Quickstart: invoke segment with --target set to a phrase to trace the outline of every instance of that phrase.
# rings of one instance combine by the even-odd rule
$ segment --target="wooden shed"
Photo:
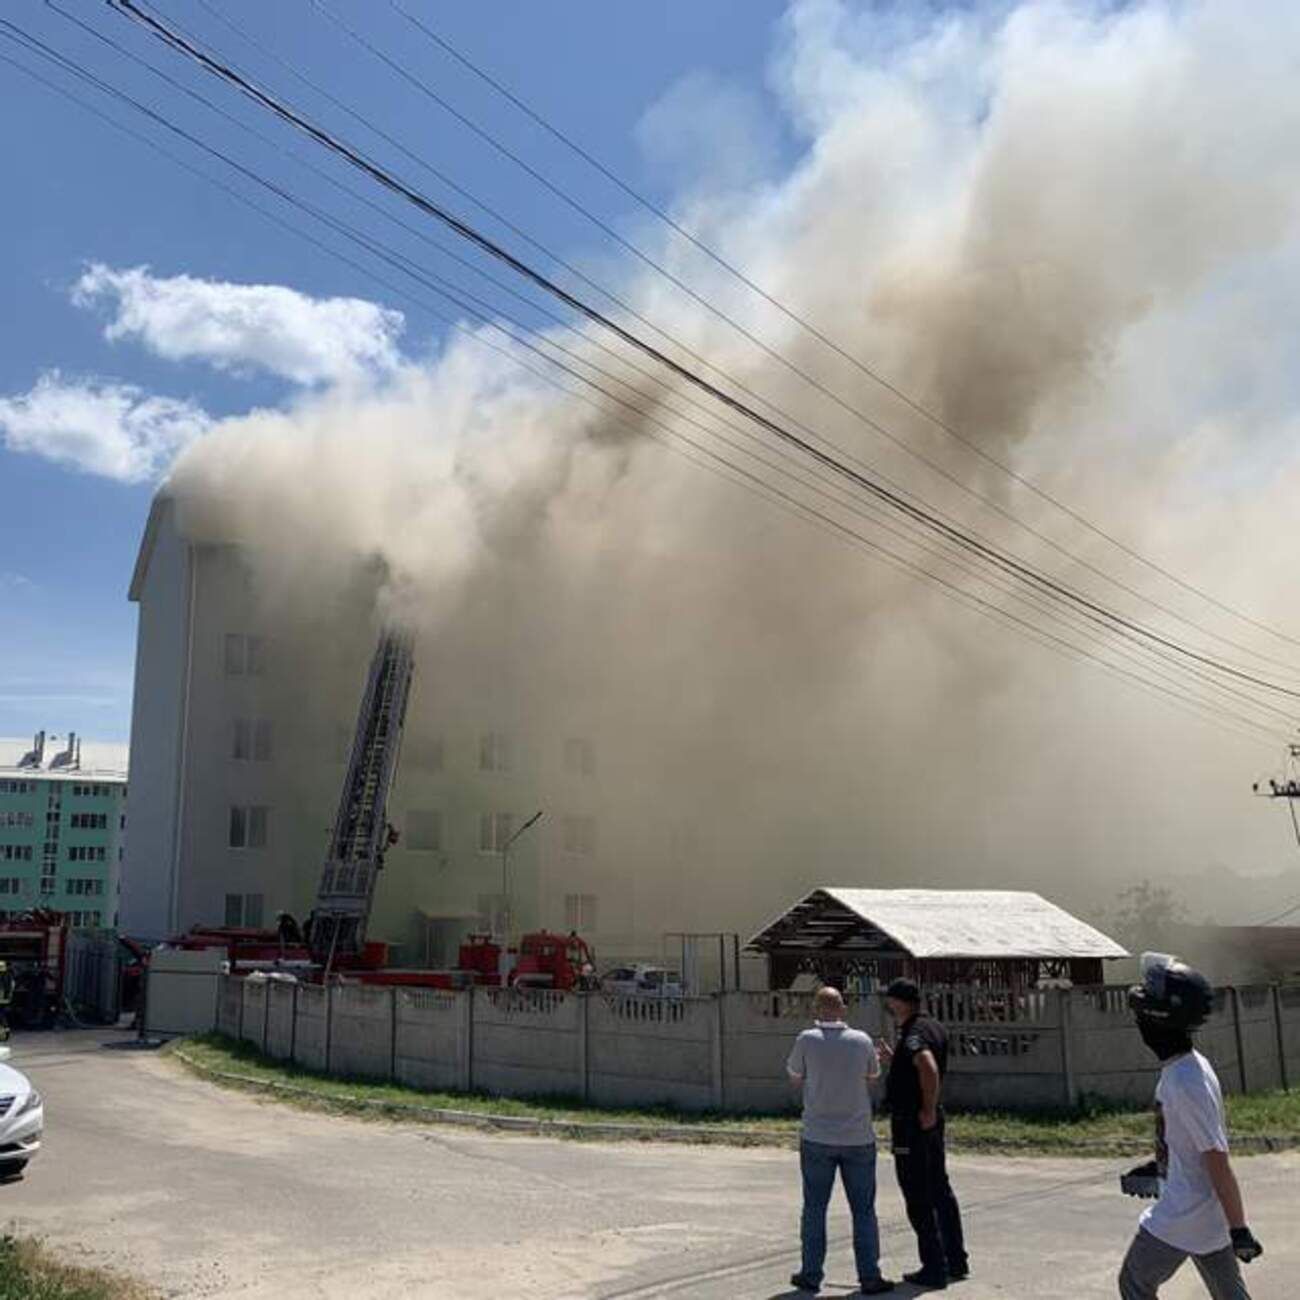
[[[787,988],[803,973],[847,987],[870,988],[903,974],[923,983],[1029,989],[1047,980],[1084,985],[1104,983],[1103,962],[1129,956],[1125,949],[1104,934],[1037,894],[1029,891],[823,888],[813,890],[753,936],[745,949],[768,957],[770,988]]]

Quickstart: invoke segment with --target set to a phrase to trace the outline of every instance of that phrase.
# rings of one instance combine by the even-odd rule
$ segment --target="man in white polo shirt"
[[[1160,1288],[1190,1256],[1213,1300],[1250,1300],[1239,1266],[1262,1255],[1262,1248],[1247,1226],[1241,1193],[1231,1165],[1220,1085],[1212,1065],[1194,1047],[1191,1033],[1207,1019],[1213,1004],[1213,991],[1203,975],[1166,954],[1146,953],[1142,959],[1142,984],[1131,989],[1129,999],[1142,1039],[1163,1063],[1156,1089],[1156,1160],[1124,1177],[1125,1190],[1159,1197],[1143,1214],[1119,1275],[1121,1300],[1156,1300]]]
[[[797,1289],[814,1293],[821,1288],[827,1244],[825,1217],[838,1170],[852,1212],[854,1253],[861,1292],[869,1296],[894,1290],[894,1283],[882,1277],[879,1265],[879,1234],[875,1209],[876,1149],[868,1082],[881,1074],[878,1056],[870,1036],[845,1024],[845,1001],[837,989],[823,985],[814,998],[815,1025],[799,1034],[787,1063],[787,1073],[804,1094],[800,1154],[803,1194],[801,1226],[802,1266],[790,1282]]]

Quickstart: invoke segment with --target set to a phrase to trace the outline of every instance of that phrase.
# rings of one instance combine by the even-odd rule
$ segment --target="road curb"
[[[648,1124],[551,1119],[542,1117],[497,1115],[364,1097],[354,1094],[324,1095],[310,1089],[212,1067],[190,1056],[182,1047],[173,1047],[168,1053],[201,1078],[268,1095],[303,1100],[318,1108],[339,1113],[369,1113],[491,1132],[585,1140],[659,1142],[756,1148],[796,1149],[799,1134],[737,1130],[699,1125]],[[1131,1143],[1083,1142],[1048,1147],[1028,1142],[958,1140],[949,1136],[948,1150],[963,1153],[1038,1156],[1122,1156],[1146,1152],[1148,1143],[1138,1138]],[[1231,1139],[1235,1154],[1264,1154],[1300,1149],[1300,1136],[1244,1135]]]

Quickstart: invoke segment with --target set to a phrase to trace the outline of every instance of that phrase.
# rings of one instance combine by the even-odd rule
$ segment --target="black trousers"
[[[916,1234],[922,1269],[929,1275],[942,1277],[951,1272],[964,1272],[968,1266],[959,1206],[947,1175],[944,1136],[944,1121],[941,1114],[934,1129],[922,1130],[915,1115],[894,1117],[891,1124],[896,1173],[909,1220]]]

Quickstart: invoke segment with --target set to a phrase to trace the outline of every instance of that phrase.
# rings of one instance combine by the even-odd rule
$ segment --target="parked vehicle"
[[[10,1054],[10,1048],[0,1046],[0,1183],[18,1177],[40,1149],[44,1118],[42,1097],[23,1073],[5,1063]]]
[[[684,996],[684,989],[680,973],[672,969],[639,963],[626,966],[615,967],[605,973],[600,980],[601,991],[615,995],[658,996],[680,998]]]

